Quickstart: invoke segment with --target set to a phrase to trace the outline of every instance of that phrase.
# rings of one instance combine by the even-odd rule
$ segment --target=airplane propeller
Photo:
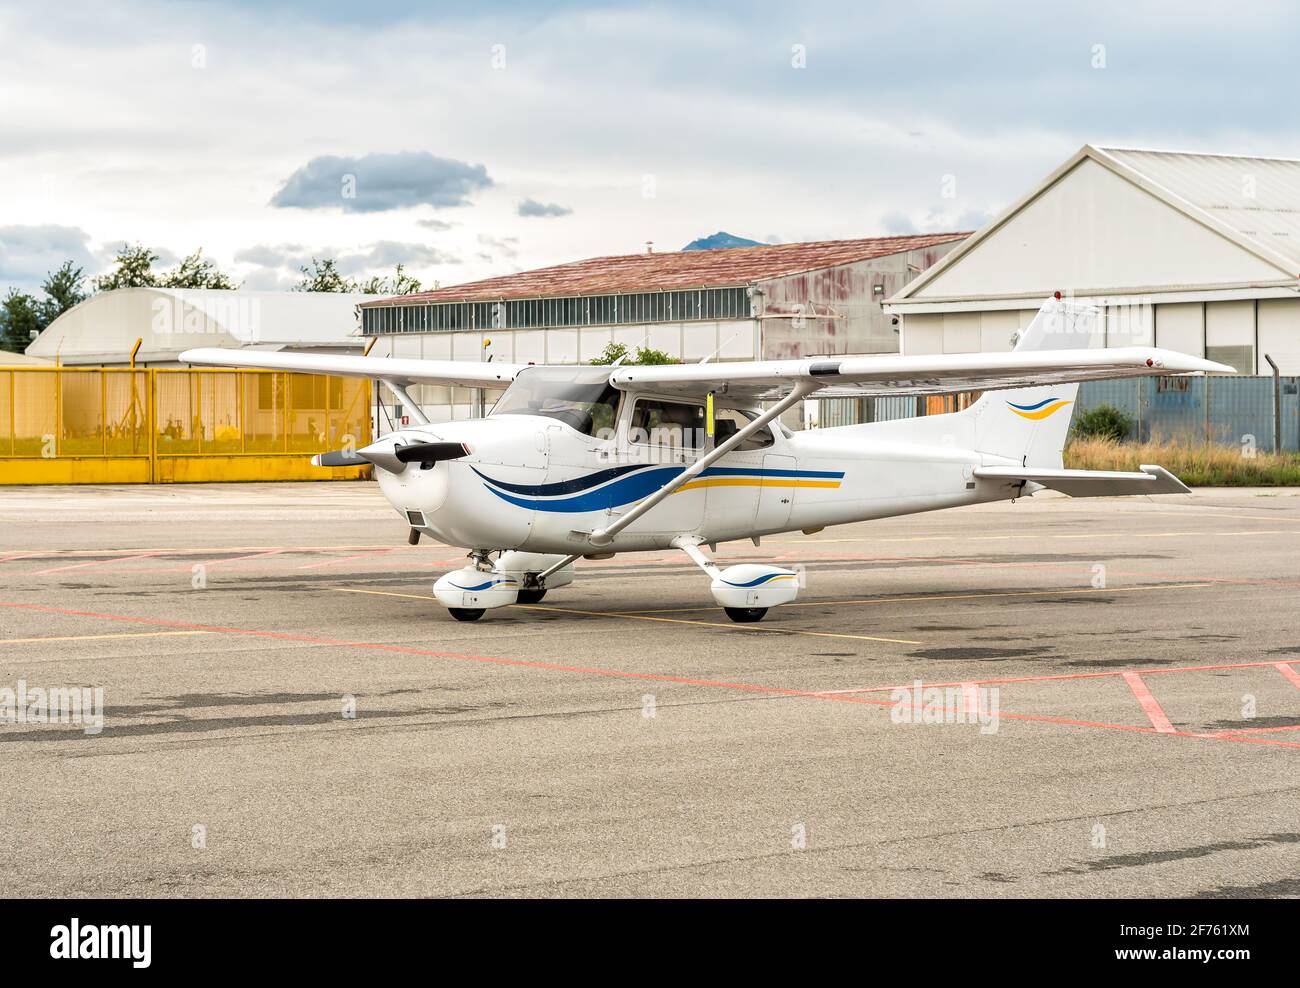
[[[386,443],[377,443],[358,450],[339,450],[318,454],[312,457],[312,464],[321,467],[346,467],[359,465],[359,461],[368,462],[394,473],[400,473],[408,463],[417,462],[431,466],[438,462],[460,458],[470,453],[469,447],[460,442],[425,442],[391,446]]]

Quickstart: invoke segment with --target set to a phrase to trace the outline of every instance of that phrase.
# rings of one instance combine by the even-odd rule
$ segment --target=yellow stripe
[[[1012,407],[1011,410],[1023,418],[1031,420],[1041,420],[1053,414],[1073,402],[1064,400],[1060,400],[1055,403],[1042,409],[1030,412],[1025,411]]]
[[[685,483],[677,491],[713,487],[787,487],[836,489],[841,486],[839,481],[804,480],[728,478],[712,478]]]

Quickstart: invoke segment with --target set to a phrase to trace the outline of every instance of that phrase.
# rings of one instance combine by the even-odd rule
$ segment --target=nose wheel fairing
[[[510,550],[502,552],[493,561],[485,551],[472,553],[473,564],[443,575],[433,586],[434,597],[449,610],[451,616],[461,621],[477,620],[485,611],[518,603],[533,604],[540,602],[548,590],[563,587],[573,582],[574,572],[571,560],[567,557]]]

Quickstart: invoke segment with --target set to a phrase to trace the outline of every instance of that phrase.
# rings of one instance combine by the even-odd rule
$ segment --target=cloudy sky
[[[1297,156],[1300,132],[1292,86],[1300,17],[1287,3],[973,2],[527,3],[395,3],[322,1],[0,3],[0,286],[32,287],[68,257],[97,274],[123,240],[144,242],[170,261],[198,247],[251,288],[288,287],[311,256],[334,256],[349,274],[387,273],[399,260],[426,282],[446,284],[588,256],[678,247],[718,229],[772,243],[972,227],[1014,199],[1085,142]]]

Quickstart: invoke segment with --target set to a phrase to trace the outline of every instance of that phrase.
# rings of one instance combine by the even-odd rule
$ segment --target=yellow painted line
[[[925,643],[919,641],[860,635],[856,635],[761,626],[756,623],[717,622],[661,617],[639,612],[600,612],[538,604],[516,604],[507,606],[551,612],[556,612],[598,617],[614,617],[630,619],[721,628],[729,630],[747,630],[771,633],[860,640],[897,644],[920,645]],[[368,590],[353,588],[330,588],[340,592],[379,595],[411,599],[436,600],[433,596]],[[672,610],[715,610],[717,606],[710,608],[685,608]]]
[[[1209,588],[1217,585],[1212,583],[1191,583],[1187,584],[1165,584],[1131,587],[1100,588],[1078,588],[1074,589],[992,592],[901,597],[866,598],[861,599],[797,601],[781,605],[783,607],[814,607],[937,601],[1008,597],[1053,596],[1081,594],[1102,594],[1179,589]],[[671,613],[712,609],[704,607],[668,608],[627,613],[640,614]]]
[[[213,633],[205,630],[185,630],[181,631],[167,631],[66,636],[33,637],[27,638],[0,639],[0,645],[71,641],[126,639],[178,636],[185,636],[204,635]]]
[[[1254,530],[1250,531],[1232,531],[1209,533],[1218,536],[1232,537],[1239,536],[1273,535],[1286,534],[1300,534],[1300,530]]]
[[[353,588],[336,587],[334,588],[328,588],[338,592],[345,592],[370,595],[378,595],[410,599],[431,600],[435,601],[438,599],[430,595],[423,595],[381,591]]]
[[[757,623],[715,622],[654,616],[638,612],[599,612],[538,604],[534,605],[512,605],[523,608],[600,617],[612,617],[720,628],[728,630],[746,630],[770,633],[871,641],[897,644],[918,645],[925,644],[919,641],[860,635],[800,630],[761,625]],[[694,608],[681,610],[714,610],[715,608]]]

